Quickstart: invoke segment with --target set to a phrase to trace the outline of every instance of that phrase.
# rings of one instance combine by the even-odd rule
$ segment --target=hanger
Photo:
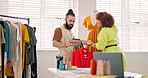
[[[83,43],[81,41],[80,45],[74,47],[74,50],[77,50],[83,47]]]

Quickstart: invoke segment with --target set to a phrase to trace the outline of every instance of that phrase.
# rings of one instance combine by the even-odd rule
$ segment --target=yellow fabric
[[[119,46],[114,46],[106,48],[104,47],[115,44],[119,44],[118,35],[118,30],[116,25],[115,24],[112,28],[108,28],[106,27],[102,28],[102,29],[98,35],[97,38],[96,48],[99,50],[103,50],[103,52],[122,52],[123,56],[123,58],[124,70],[126,67],[126,61],[125,56],[123,52]]]
[[[24,64],[25,54],[25,44],[30,42],[29,37],[28,31],[27,27],[23,24],[22,25],[22,72],[24,68]]]
[[[83,24],[85,27],[86,28],[89,30],[91,30],[91,31],[88,36],[87,40],[90,40],[94,43],[98,42],[97,41],[97,36],[101,29],[100,27],[99,29],[97,25],[93,26],[91,22],[91,16],[87,16],[84,20]],[[90,46],[87,46],[87,49],[91,52],[96,52],[97,50],[97,49]]]
[[[105,47],[111,45],[120,43],[119,42],[117,32],[118,32],[117,27],[115,25],[111,28],[106,27],[102,28],[102,29],[98,35],[97,38],[96,48],[100,50],[102,50],[106,52],[106,51],[109,52],[107,51],[112,51],[112,49],[108,49],[111,47],[105,49]],[[119,48],[117,47],[115,47],[116,51],[120,51],[121,52]],[[113,49],[113,51],[114,51],[114,50]]]
[[[14,78],[14,73],[13,68],[11,64],[12,63],[7,63],[5,66],[4,72],[5,76],[13,76]]]

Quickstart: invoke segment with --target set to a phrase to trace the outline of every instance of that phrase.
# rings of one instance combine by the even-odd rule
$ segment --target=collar
[[[86,53],[87,55],[88,51],[87,48],[80,48],[80,52],[78,53],[82,54]]]

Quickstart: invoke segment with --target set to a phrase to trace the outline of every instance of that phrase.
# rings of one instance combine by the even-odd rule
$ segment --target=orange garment
[[[7,61],[6,66],[5,64],[4,75],[7,76],[13,76],[14,78],[14,73],[13,68],[11,63]]]
[[[24,68],[24,64],[25,54],[25,44],[30,42],[28,31],[27,27],[23,24],[22,25],[22,72]]]
[[[97,42],[97,36],[99,33],[101,29],[102,28],[98,28],[97,24],[94,26],[92,25],[91,20],[91,16],[87,16],[84,20],[83,24],[85,27],[86,28],[89,30],[91,30],[91,31],[88,36],[87,39],[87,40],[91,40],[94,44],[95,43]],[[98,52],[98,50],[97,49],[90,46],[85,47],[91,52]]]
[[[96,72],[97,64],[96,60],[92,59],[90,62],[90,66],[91,72],[92,75],[96,75]]]

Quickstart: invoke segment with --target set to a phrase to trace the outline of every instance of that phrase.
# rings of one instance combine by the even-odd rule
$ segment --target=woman
[[[114,19],[112,15],[106,12],[100,12],[96,14],[96,16],[97,24],[99,28],[102,27],[101,31],[100,32],[97,36],[97,43],[92,43],[89,39],[88,41],[84,40],[81,42],[85,45],[88,45],[92,47],[99,49],[97,50],[102,50],[102,52],[123,52],[122,51],[118,45],[119,44],[118,35],[118,30],[116,25],[114,25]],[[126,61],[123,53],[122,53],[123,55],[124,68],[125,70],[126,65]]]

